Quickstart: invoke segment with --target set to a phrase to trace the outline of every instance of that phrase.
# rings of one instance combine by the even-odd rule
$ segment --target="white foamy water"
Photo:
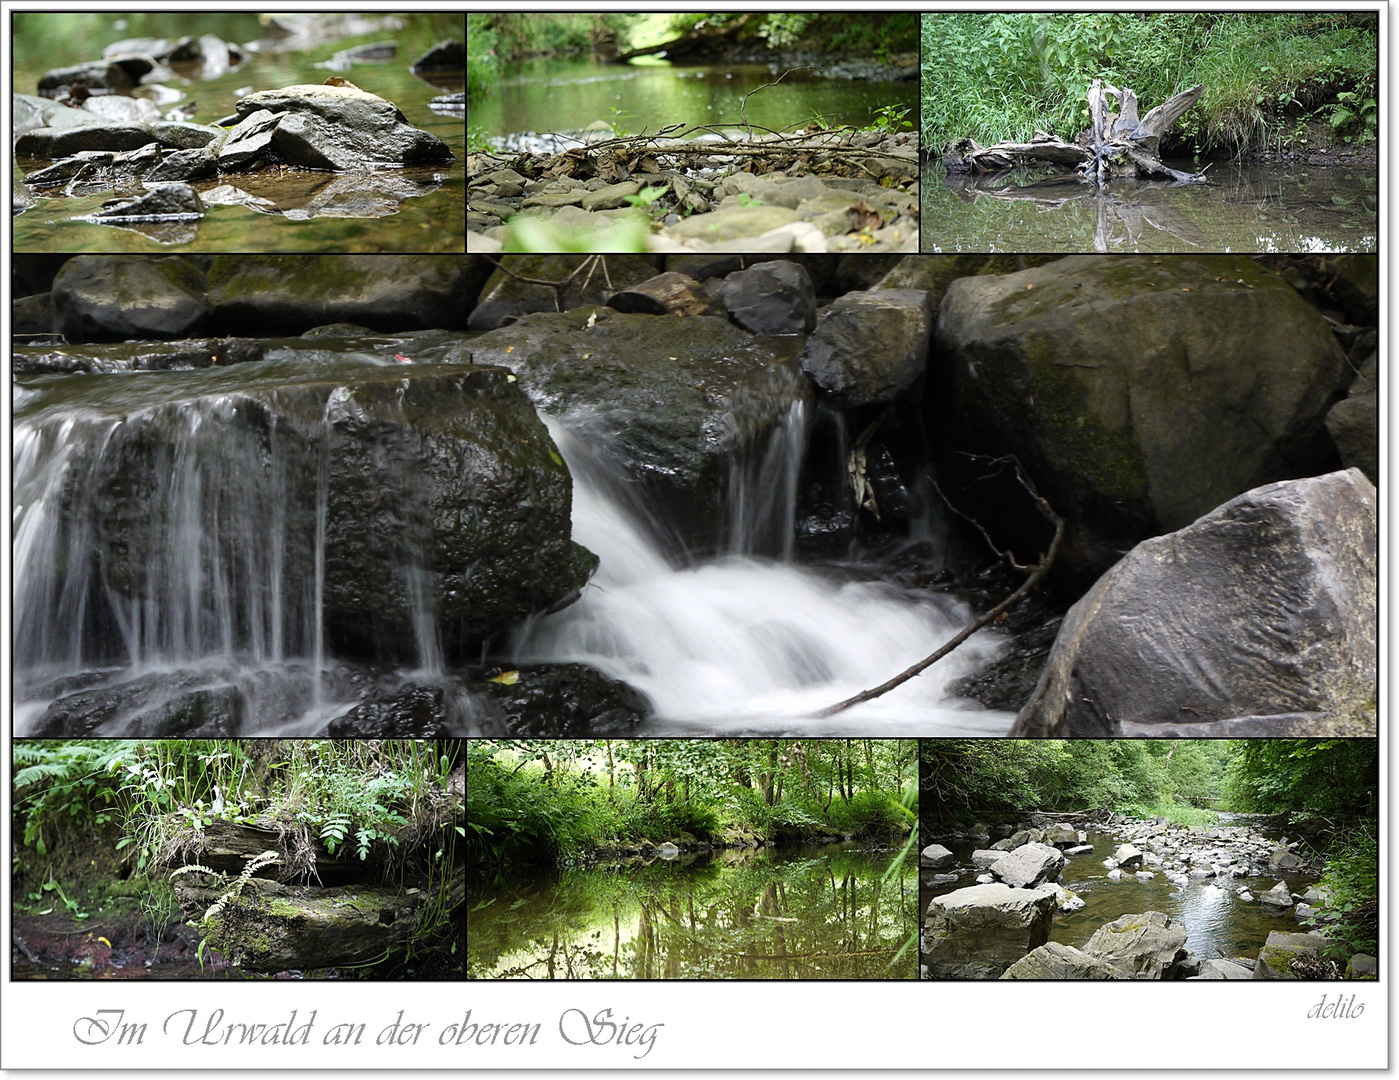
[[[585,662],[644,691],[651,699],[665,734],[746,734],[759,733],[931,735],[1001,735],[1013,717],[946,698],[945,686],[990,659],[998,645],[990,635],[978,635],[932,669],[882,697],[826,719],[810,719],[812,713],[887,679],[933,651],[970,621],[971,611],[945,597],[913,595],[882,583],[841,581],[796,565],[730,554],[695,566],[673,567],[647,532],[608,492],[609,481],[596,459],[585,461],[578,443],[554,420],[550,430],[574,473],[573,537],[600,557],[600,568],[578,603],[532,624],[514,650],[520,661]]]

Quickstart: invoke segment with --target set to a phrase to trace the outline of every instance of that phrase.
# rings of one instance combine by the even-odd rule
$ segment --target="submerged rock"
[[[185,183],[166,183],[153,186],[148,193],[134,200],[112,199],[87,219],[97,223],[192,221],[202,218],[205,207],[194,188]]]
[[[192,339],[167,342],[141,342],[106,345],[21,346],[15,348],[12,361],[14,374],[30,375],[39,374],[103,373],[150,370],[188,370],[263,360],[263,343],[257,339],[227,338],[223,339]],[[47,303],[47,293],[42,299]]]
[[[1377,689],[1377,492],[1358,469],[1315,478],[1267,485],[1234,499],[1181,531],[1141,543],[1109,572],[1068,612],[1034,696],[1020,712],[1009,734],[1016,737],[1119,736],[1375,734]]]

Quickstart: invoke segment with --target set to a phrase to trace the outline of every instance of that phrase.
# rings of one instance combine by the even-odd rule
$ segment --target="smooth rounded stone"
[[[178,256],[152,260],[130,256],[83,256],[66,261],[54,280],[52,292],[54,324],[69,342],[137,338],[170,338],[187,336],[204,324],[209,310],[204,298],[204,277],[190,261]]]
[[[1259,895],[1259,901],[1265,910],[1280,912],[1291,909],[1295,904],[1289,888],[1286,882],[1280,881],[1271,889]]]
[[[1162,912],[1149,911],[1144,913],[1125,915],[1098,928],[1083,947],[1084,952],[1117,968],[1126,978],[1156,980],[1178,978],[1177,965],[1188,956],[1184,945],[1187,935],[1186,929]]]
[[[152,142],[153,138],[151,130],[148,125],[141,123],[105,123],[54,130],[46,156],[57,159],[71,156],[81,151],[95,150],[102,151],[126,151],[138,149]],[[21,141],[40,135],[32,131],[28,136],[21,137]],[[30,151],[27,156],[41,156]],[[25,151],[16,150],[23,155]]]
[[[990,872],[1003,882],[1016,888],[1032,888],[1057,877],[1064,864],[1064,856],[1058,849],[1033,841],[1005,854],[989,867]]]
[[[465,46],[463,41],[448,39],[434,45],[412,63],[409,70],[415,73],[425,71],[450,70],[463,70],[465,66]]]
[[[774,229],[755,237],[749,237],[708,244],[703,250],[710,252],[741,252],[745,254],[780,254],[793,253],[822,254],[826,253],[824,238],[818,229],[805,222],[794,222]]]
[[[13,214],[17,215],[34,206],[37,201],[24,182],[15,180],[12,198]]]
[[[83,104],[83,110],[112,123],[139,123],[149,125],[161,121],[161,113],[155,103],[145,98],[134,98],[117,95],[90,96]]]
[[[1033,698],[1021,710],[1009,734],[1016,737],[1114,736],[1150,733],[1160,738],[1199,735],[1373,735],[1377,694],[1377,492],[1358,469],[1266,486],[1237,497],[1183,530],[1139,544],[1080,599],[1064,619]]]
[[[1137,870],[1134,875],[1138,881],[1149,881],[1154,880],[1155,874],[1151,871]]]
[[[933,979],[995,978],[1028,953],[1047,942],[1057,898],[1051,886],[1018,890],[1002,883],[966,887],[933,899],[924,915],[921,958]]]
[[[1120,969],[1078,949],[1058,942],[1049,942],[1033,950],[1008,968],[1000,977],[1005,980],[1120,980],[1128,978]]]
[[[500,265],[518,277],[513,277],[499,269],[494,270],[480,289],[478,302],[470,312],[467,325],[470,330],[493,330],[526,314],[555,311],[555,301],[565,311],[583,306],[603,304],[609,296],[608,278],[614,290],[623,290],[639,285],[656,275],[657,266],[645,256],[627,254],[607,256],[608,276],[579,274],[562,290],[521,282],[519,277],[564,282],[578,265],[576,259],[568,255],[510,255],[504,256]]]
[[[206,147],[228,134],[221,129],[211,126],[185,122],[170,122],[163,121],[149,124],[152,136],[165,147],[180,150]]]
[[[1125,876],[1122,870],[1115,867],[1108,871],[1107,878],[1112,881],[1119,881]]]
[[[816,321],[816,297],[811,277],[804,266],[787,260],[766,261],[730,274],[724,280],[722,295],[724,304],[734,322],[751,333],[761,336],[795,335],[811,331]]]
[[[392,102],[356,88],[318,85],[298,85],[252,93],[236,101],[235,108],[240,120],[260,110],[292,113],[278,124],[271,148],[287,163],[306,167],[357,170],[384,164],[411,164],[454,160],[445,143],[428,132],[412,127]]]
[[[50,69],[38,80],[38,91],[51,90],[80,83],[91,89],[110,89],[116,91],[128,91],[137,85],[141,77],[155,68],[154,61],[124,58],[120,61],[114,59],[90,62],[70,67]]]
[[[1327,415],[1326,425],[1345,466],[1359,468],[1373,483],[1378,484],[1379,468],[1379,404],[1378,353],[1372,353],[1361,366],[1350,387],[1348,396],[1336,404]]]
[[[625,207],[628,197],[636,195],[641,189],[641,183],[629,180],[607,186],[596,191],[584,193],[581,203],[583,209],[590,212]]]
[[[1314,475],[1334,469],[1335,451],[1323,419],[1350,382],[1351,369],[1325,318],[1280,277],[1243,255],[1203,255],[1169,259],[1134,256],[1073,255],[1014,273],[960,278],[948,284],[940,311],[935,355],[940,355],[952,388],[937,404],[946,439],[969,452],[1017,456],[1041,493],[1067,522],[1066,538],[1054,565],[1054,576],[1084,588],[1121,558],[1122,553],[1146,538],[1179,529],[1245,491],[1288,477]],[[1034,554],[1043,549],[1043,521],[1017,503],[988,495],[960,506],[990,530]]]
[[[673,237],[710,241],[729,241],[760,236],[780,227],[804,220],[796,211],[777,206],[751,205],[694,215],[667,228],[665,232]]]
[[[186,183],[159,183],[146,194],[134,200],[111,200],[99,210],[90,215],[89,219],[96,222],[115,221],[193,220],[203,216],[204,205],[195,189]]]
[[[208,299],[216,327],[235,334],[257,325],[266,334],[299,334],[315,326],[335,321],[359,323],[383,331],[423,329],[460,329],[465,310],[468,280],[476,272],[461,256],[433,255],[403,256],[381,255],[249,255],[215,255],[208,272]]]
[[[927,363],[928,345],[937,317],[927,292],[916,290],[879,290],[846,293],[831,304],[823,313],[802,354],[801,366],[837,408],[850,408],[902,399],[922,376]]]
[[[1112,860],[1114,866],[1132,868],[1141,864],[1144,854],[1132,844],[1121,844],[1115,850]]]
[[[1327,938],[1317,933],[1286,933],[1272,930],[1257,957],[1252,976],[1256,980],[1296,980],[1302,978],[1293,968],[1293,961],[1302,958],[1322,958],[1330,943]]]
[[[1199,974],[1188,977],[1197,980],[1250,980],[1254,978],[1253,971],[1243,965],[1226,960],[1217,958],[1202,960]]]
[[[274,113],[265,109],[248,113],[228,132],[218,152],[217,159],[218,168],[223,171],[234,171],[259,164],[271,147],[273,132],[286,113]]]
[[[919,862],[920,868],[939,870],[949,868],[955,865],[956,857],[949,849],[937,844],[933,844],[926,847],[920,852]]]
[[[218,158],[209,148],[192,148],[175,151],[169,154],[149,171],[145,175],[144,180],[151,183],[180,182],[203,179],[213,175],[218,171]]]
[[[1349,960],[1345,975],[1346,979],[1358,980],[1363,979],[1378,979],[1378,959],[1370,954],[1356,953]]]

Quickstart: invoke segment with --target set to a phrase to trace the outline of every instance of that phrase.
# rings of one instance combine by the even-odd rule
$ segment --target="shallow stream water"
[[[1214,162],[1207,168],[1210,184],[1118,181],[1099,192],[1072,175],[1055,177],[1025,168],[981,177],[951,176],[940,166],[924,170],[922,186],[922,250],[929,252],[1244,252],[1372,252],[1377,250],[1379,189],[1376,172],[1353,166],[1273,165]],[[1195,171],[1196,163],[1167,162],[1177,169]]]
[[[915,976],[916,949],[911,946],[894,959],[916,931],[917,876],[911,862],[889,873],[899,851],[862,850],[853,842],[820,846],[728,850],[667,860],[637,858],[566,871],[556,880],[468,886],[468,978],[525,979],[907,979]]]
[[[795,69],[778,84],[766,87],[786,70],[774,64],[698,64],[658,62],[621,64],[599,64],[576,60],[530,61],[509,72],[481,101],[472,100],[471,127],[499,140],[528,133],[579,131],[600,120],[632,133],[653,132],[668,124],[738,126],[744,114],[752,124],[778,130],[823,118],[824,126],[869,126],[876,120],[876,110],[889,105],[910,109],[910,121],[917,113],[917,81],[872,81],[823,77],[809,69]],[[751,93],[741,114],[744,98]]]
[[[1202,959],[1256,956],[1271,931],[1296,933],[1308,930],[1290,912],[1281,914],[1266,913],[1256,898],[1283,880],[1297,893],[1316,880],[1315,875],[1277,872],[1261,876],[1192,880],[1182,888],[1172,883],[1158,870],[1150,881],[1139,880],[1131,873],[1124,873],[1120,880],[1111,880],[1103,863],[1124,840],[1089,828],[1086,842],[1094,847],[1093,852],[1067,858],[1061,884],[1086,902],[1086,906],[1074,912],[1055,911],[1049,940],[1082,949],[1097,928],[1124,915],[1160,911],[1187,927],[1186,947]],[[979,870],[969,870],[974,843],[939,840],[958,857],[959,882],[923,886],[922,910],[933,897],[973,885]],[[1253,901],[1240,900],[1237,890],[1245,885],[1254,897]]]
[[[164,94],[149,86],[137,87],[135,95],[154,97],[162,111],[177,105],[198,107],[191,121],[209,124],[233,113],[235,100],[244,93],[300,84],[319,84],[335,74],[396,104],[410,124],[443,139],[456,159],[452,164],[369,174],[382,189],[374,198],[364,197],[366,177],[301,170],[271,170],[194,182],[201,195],[230,182],[250,198],[249,204],[210,206],[196,227],[141,231],[72,220],[100,208],[112,190],[64,197],[57,188],[35,193],[39,203],[14,219],[15,251],[122,252],[240,251],[443,252],[465,250],[465,126],[462,114],[430,109],[431,99],[464,89],[464,72],[410,73],[408,66],[441,39],[465,34],[460,15],[418,14],[394,17],[399,26],[280,52],[262,40],[263,28],[256,14],[207,12],[115,13],[64,13],[16,14],[12,91],[33,96],[43,72],[99,59],[105,45],[129,38],[213,34],[235,44],[260,43],[245,63],[207,78],[199,66],[178,64]],[[397,42],[393,59],[360,61],[346,68],[326,66],[337,52],[368,43]],[[44,162],[26,162],[27,170],[11,164],[15,181]]]

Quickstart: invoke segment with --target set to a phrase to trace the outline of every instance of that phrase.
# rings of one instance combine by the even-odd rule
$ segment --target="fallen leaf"
[[[519,679],[519,670],[511,670],[500,674],[489,679],[490,682],[505,685],[515,685]]]
[[[646,155],[639,160],[638,164],[639,168],[646,173],[657,173],[661,171],[659,164],[654,157],[650,155]]]
[[[1034,287],[1034,283],[1026,283],[1026,291],[1032,290]]]
[[[508,346],[506,350],[504,350],[508,353],[514,352],[513,351],[513,346]]]
[[[864,229],[874,230],[883,226],[883,220],[880,214],[867,201],[863,199],[848,208],[846,212],[849,224],[848,232],[858,232]]]

